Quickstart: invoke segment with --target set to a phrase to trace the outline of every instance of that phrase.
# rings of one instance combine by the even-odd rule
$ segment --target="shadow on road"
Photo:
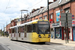
[[[50,45],[64,45],[60,43],[56,43],[50,42]]]
[[[55,43],[51,42],[49,43],[45,42],[35,43],[24,41],[12,40],[14,41],[23,43],[27,43],[35,45],[64,45],[60,43]]]

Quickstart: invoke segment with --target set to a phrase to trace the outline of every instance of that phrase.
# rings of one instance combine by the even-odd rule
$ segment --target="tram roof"
[[[10,29],[22,26],[32,24],[30,23],[37,22],[39,20],[34,20],[26,23],[24,23],[23,24],[16,26],[10,27]]]
[[[28,25],[32,23],[36,23],[37,21],[41,21],[43,20],[35,20],[25,23],[22,24],[17,26],[10,27],[10,29],[23,26],[26,25]],[[48,21],[49,20],[45,20],[43,21]]]

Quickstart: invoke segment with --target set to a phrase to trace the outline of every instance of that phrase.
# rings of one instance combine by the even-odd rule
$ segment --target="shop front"
[[[72,33],[73,31],[72,36],[72,40],[75,41],[75,20],[72,20]]]
[[[53,24],[54,32],[54,38],[56,39],[60,39],[64,40],[64,27],[61,27],[61,26],[57,24]]]
[[[75,27],[73,27],[73,41],[75,41]]]

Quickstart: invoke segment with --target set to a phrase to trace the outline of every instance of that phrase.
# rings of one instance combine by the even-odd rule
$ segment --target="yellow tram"
[[[16,40],[25,41],[37,43],[38,42],[50,42],[50,35],[51,37],[50,30],[50,25],[48,20],[35,20],[22,24],[18,26],[16,26],[10,27],[10,34],[9,35],[11,40]]]

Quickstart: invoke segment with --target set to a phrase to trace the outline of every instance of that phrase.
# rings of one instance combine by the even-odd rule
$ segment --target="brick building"
[[[6,27],[6,32],[10,33],[9,32],[10,28],[11,27],[18,25],[16,23],[16,19],[15,19],[10,22],[12,23],[9,23]]]
[[[11,26],[11,23],[7,25],[6,28],[6,32],[10,33],[9,32],[9,30]]]
[[[63,29],[65,28],[61,27],[61,23],[60,19],[61,17],[61,13],[72,13],[72,17],[73,15],[75,19],[75,0],[54,0],[53,4],[51,1],[49,4],[49,19],[53,21],[50,22],[50,26],[53,31],[54,28],[55,32],[54,31],[55,35],[54,34],[55,38],[65,39],[64,38],[64,30]],[[35,9],[35,10],[31,12],[29,16],[27,16],[27,22],[30,21],[38,19],[48,19],[47,7],[41,7],[43,8],[39,7],[41,8]],[[74,34],[72,30],[72,27],[69,28],[70,32],[68,36],[69,36],[70,40],[73,40],[73,37],[75,39],[73,35]],[[60,36],[57,36],[58,35]]]

